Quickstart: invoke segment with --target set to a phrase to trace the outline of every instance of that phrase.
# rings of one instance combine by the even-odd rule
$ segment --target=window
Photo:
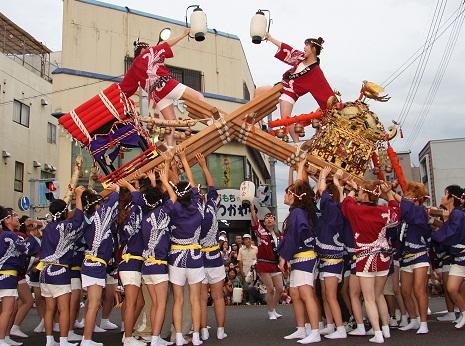
[[[26,127],[29,127],[30,107],[16,100],[14,100],[13,107],[13,121]]]
[[[14,190],[18,192],[23,192],[24,169],[24,164],[20,162],[16,161],[15,164],[15,173]]]
[[[127,73],[127,72],[131,66],[134,60],[135,59],[129,56],[125,56],[125,73]]]
[[[197,91],[202,92],[202,75],[201,71],[192,70],[183,68],[166,65],[173,77],[174,78],[181,83]]]
[[[49,122],[48,121],[47,128],[47,139],[48,143],[56,144],[56,125]]]
[[[246,83],[244,81],[243,84],[243,98],[246,100],[250,100],[250,93]]]

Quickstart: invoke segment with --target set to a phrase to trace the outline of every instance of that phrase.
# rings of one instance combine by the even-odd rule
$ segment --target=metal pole
[[[272,211],[275,215],[276,219],[275,230],[277,230],[278,224],[278,218],[277,197],[277,192],[276,194],[277,186],[276,181],[275,168],[277,160],[273,157],[269,157],[270,167],[270,171],[271,181],[270,185],[271,191],[271,198],[272,206],[271,204]]]
[[[269,157],[270,167],[270,175],[271,179],[270,183],[271,193],[271,200],[272,206],[271,204],[272,211],[276,217],[275,230],[276,232],[278,229],[278,215],[277,198],[277,194],[276,192],[277,188],[276,179],[275,168],[277,161],[274,157]],[[268,122],[272,121],[272,117],[271,112],[267,117]]]
[[[35,179],[29,179],[30,185],[30,208],[29,215],[32,220],[34,220],[34,213],[35,195]]]

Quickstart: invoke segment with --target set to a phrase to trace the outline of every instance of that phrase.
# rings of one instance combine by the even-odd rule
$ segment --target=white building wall
[[[451,139],[430,141],[423,151],[419,155],[420,162],[426,160],[426,173],[422,168],[421,176],[427,175],[428,179],[427,184],[430,192],[434,191],[431,204],[438,206],[445,189],[448,185],[456,184],[465,187],[465,138],[460,139]],[[431,165],[427,164],[430,160]]]
[[[52,166],[58,167],[58,153],[57,144],[47,143],[47,122],[57,124],[57,120],[51,116],[51,106],[52,84],[27,69],[17,62],[0,53],[0,81],[1,85],[0,100],[0,150],[9,152],[12,156],[8,158],[0,157],[0,183],[2,190],[0,197],[0,205],[18,209],[18,199],[23,195],[30,197],[29,179],[39,179],[41,172],[46,163]],[[13,103],[15,99],[30,107],[29,128],[13,121]],[[15,168],[15,160],[24,164],[23,192],[14,192]],[[42,167],[33,168],[33,160],[41,163]]]

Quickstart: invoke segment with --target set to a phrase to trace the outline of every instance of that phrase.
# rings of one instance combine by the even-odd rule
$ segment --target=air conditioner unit
[[[36,169],[37,168],[42,166],[40,162],[36,161],[33,161],[33,165]]]

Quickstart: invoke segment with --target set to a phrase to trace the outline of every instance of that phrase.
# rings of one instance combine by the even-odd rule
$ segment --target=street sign
[[[18,201],[18,206],[21,211],[25,211],[29,210],[30,206],[31,206],[30,199],[26,196],[21,196],[19,200]]]

